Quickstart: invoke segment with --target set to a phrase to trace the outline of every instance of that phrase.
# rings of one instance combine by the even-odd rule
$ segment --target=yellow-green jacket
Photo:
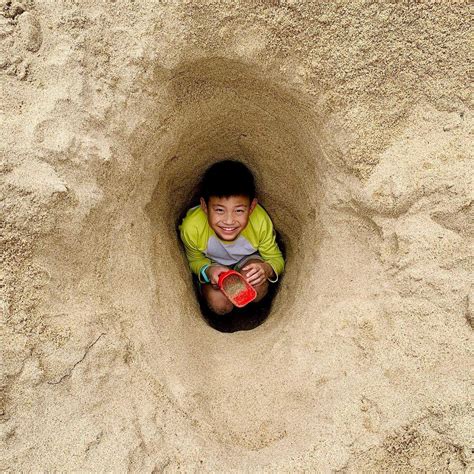
[[[263,259],[272,266],[277,277],[271,282],[276,282],[285,265],[282,254],[276,242],[273,224],[269,215],[258,203],[249,217],[248,224],[233,241],[224,241],[220,239],[209,225],[206,213],[198,206],[192,208],[188,211],[179,228],[181,239],[184,245],[187,258],[192,272],[196,274],[201,282],[201,270],[206,264],[217,263],[230,267],[243,258],[258,252]]]

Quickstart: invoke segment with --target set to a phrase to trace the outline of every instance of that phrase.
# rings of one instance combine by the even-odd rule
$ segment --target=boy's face
[[[250,201],[249,197],[243,196],[220,197],[211,196],[207,205],[203,198],[200,199],[201,207],[207,215],[209,224],[221,240],[234,240],[247,225],[250,215],[257,203],[257,198]]]

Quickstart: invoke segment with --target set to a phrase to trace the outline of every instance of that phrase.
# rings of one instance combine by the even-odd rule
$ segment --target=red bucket
[[[218,283],[219,288],[234,305],[240,308],[246,305],[255,299],[257,295],[257,293],[253,286],[249,284],[243,276],[238,272],[233,270],[229,270],[219,274]]]

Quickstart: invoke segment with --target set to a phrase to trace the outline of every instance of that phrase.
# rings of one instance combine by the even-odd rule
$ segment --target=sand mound
[[[1,2],[0,49],[3,258],[0,396],[0,470],[184,471],[341,470],[349,472],[399,470],[468,470],[473,463],[469,363],[472,358],[473,297],[472,289],[473,191],[469,130],[472,125],[467,74],[469,20],[468,5],[367,3],[321,5],[317,2],[265,1],[236,6],[233,2],[90,2],[52,5],[30,1]],[[260,200],[271,215],[286,247],[287,266],[267,320],[255,329],[225,334],[210,327],[201,315],[176,230],[177,219],[191,201],[202,171],[213,161],[229,156],[244,160],[256,173]]]

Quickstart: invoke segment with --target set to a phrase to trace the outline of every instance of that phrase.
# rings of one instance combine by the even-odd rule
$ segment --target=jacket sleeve
[[[270,264],[276,274],[276,278],[269,281],[274,282],[278,281],[279,275],[283,272],[285,264],[283,256],[276,242],[276,234],[271,220],[268,214],[264,211],[264,217],[262,220],[262,224],[260,228],[259,243],[258,249],[260,254],[265,261]]]
[[[198,276],[200,282],[204,284],[200,272],[203,266],[211,263],[211,260],[205,256],[203,252],[199,248],[197,234],[197,229],[188,227],[184,221],[179,228],[181,239],[184,245],[185,251],[189,266],[192,272]]]

